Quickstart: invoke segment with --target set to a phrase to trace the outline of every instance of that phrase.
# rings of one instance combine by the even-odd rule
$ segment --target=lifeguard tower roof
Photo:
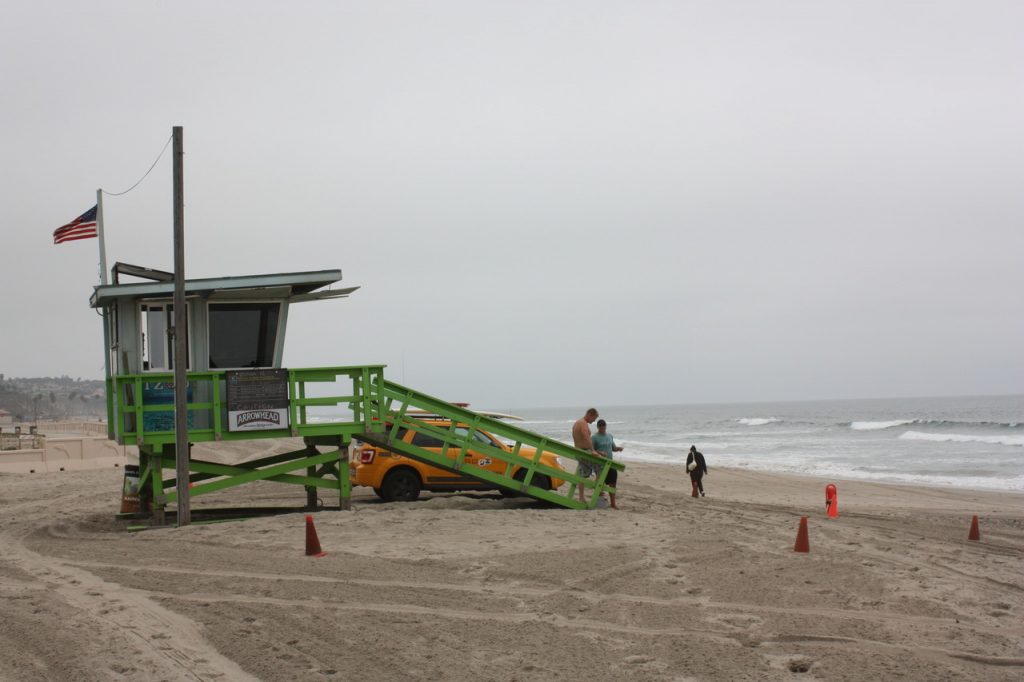
[[[285,298],[295,302],[345,297],[360,287],[353,287],[316,291],[342,280],[342,271],[332,270],[209,278],[185,280],[185,296],[201,296],[205,298]],[[153,281],[149,282],[118,283],[96,286],[90,300],[91,307],[99,308],[109,305],[119,299],[169,298],[174,294],[174,281]]]
[[[346,297],[360,287],[332,287],[343,277],[340,269],[192,279],[184,281],[187,308],[186,334],[188,351],[187,366],[190,371],[234,368],[281,368],[289,306],[294,303]],[[113,284],[95,286],[89,305],[104,311],[106,344],[108,349],[108,376],[173,371],[174,348],[168,333],[173,327],[173,273],[121,263],[113,267]],[[120,282],[122,276],[136,277],[144,281]]]

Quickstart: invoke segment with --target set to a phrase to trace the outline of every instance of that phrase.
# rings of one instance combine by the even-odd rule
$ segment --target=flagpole
[[[108,279],[106,264],[106,258],[103,214],[102,193],[102,189],[97,189],[96,193],[97,205],[97,213],[96,217],[97,223],[97,231],[99,246],[100,265],[101,275],[101,285],[107,285]]]
[[[108,282],[108,276],[106,266],[106,259],[103,214],[102,193],[101,188],[96,190],[97,205],[97,212],[96,216],[100,263],[100,277],[102,286],[106,286]],[[106,390],[110,391],[111,369],[111,333],[108,315],[108,306],[102,306],[102,319],[104,342],[104,365]],[[109,439],[115,439],[116,409],[117,401],[110,401],[108,396],[107,434]],[[115,414],[110,412],[110,405],[114,405]]]

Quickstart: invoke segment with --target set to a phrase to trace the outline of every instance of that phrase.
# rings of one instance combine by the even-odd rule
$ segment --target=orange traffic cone
[[[978,518],[975,514],[972,518],[971,526],[969,531],[968,540],[975,541],[980,541],[980,536]]]
[[[826,501],[826,508],[828,517],[833,518],[838,517],[838,505],[837,490],[835,484],[828,484],[825,491]]]
[[[323,557],[326,553],[322,552],[311,514],[305,517],[306,525],[306,543],[305,556]]]
[[[801,517],[796,541],[794,547],[794,551],[797,552],[808,553],[809,551],[808,524],[807,526],[808,517]]]

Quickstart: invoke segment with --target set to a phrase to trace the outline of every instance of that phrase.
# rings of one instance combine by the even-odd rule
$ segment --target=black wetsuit
[[[696,487],[694,494],[695,497],[697,489],[703,497],[704,491],[702,481],[703,476],[707,473],[707,468],[705,459],[702,453],[698,451],[692,451],[688,454],[687,461],[687,469],[689,470],[690,463],[696,461],[697,465],[689,474],[692,482]]]

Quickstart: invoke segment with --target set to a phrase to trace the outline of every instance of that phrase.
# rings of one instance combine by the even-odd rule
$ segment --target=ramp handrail
[[[381,378],[377,382],[376,390],[384,400],[385,428],[380,440],[386,447],[437,466],[471,476],[541,499],[572,508],[593,508],[598,504],[599,494],[604,491],[614,493],[616,489],[604,483],[609,470],[623,471],[623,463],[592,454],[561,442],[395,383]],[[544,451],[573,461],[585,461],[599,471],[596,480],[580,476],[574,471],[551,468],[539,460]],[[401,441],[396,435],[402,428],[425,434],[442,441],[446,446],[438,453]],[[499,474],[479,467],[462,468],[468,449],[476,453],[504,462],[506,466],[503,473]],[[530,484],[536,473],[570,482],[567,492],[541,489]],[[508,451],[473,440],[473,434],[479,428],[513,443]],[[445,428],[428,424],[416,415],[409,415],[409,409],[420,410],[451,421],[451,427]],[[593,490],[589,501],[581,504],[575,496],[579,486]],[[454,428],[458,423],[469,428],[465,436],[456,433]],[[516,468],[527,471],[522,481],[513,478]],[[530,458],[521,454],[524,445],[535,449]],[[454,459],[448,455],[453,448],[458,451]]]

